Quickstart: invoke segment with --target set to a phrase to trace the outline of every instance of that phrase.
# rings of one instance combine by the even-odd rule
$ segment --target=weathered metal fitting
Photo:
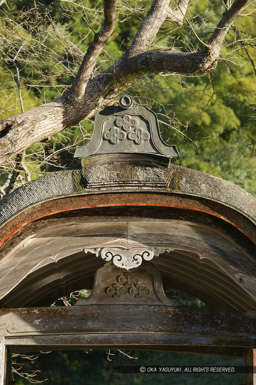
[[[124,94],[120,97],[119,102],[119,103],[121,107],[126,109],[132,107],[133,103],[133,100],[131,96],[127,94]]]
[[[120,106],[115,106],[107,107],[96,116],[93,134],[91,142],[85,146],[76,147],[75,157],[84,158],[94,155],[119,154],[143,154],[163,156],[169,159],[179,155],[176,146],[170,146],[164,143],[161,137],[157,117],[154,113],[144,106],[132,106],[132,98],[126,94],[120,98]]]

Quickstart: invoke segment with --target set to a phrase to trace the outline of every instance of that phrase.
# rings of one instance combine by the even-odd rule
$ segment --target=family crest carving
[[[120,298],[122,296],[128,294],[136,298],[142,298],[150,293],[150,290],[142,284],[140,283],[138,278],[135,277],[137,276],[127,272],[117,276],[115,282],[110,286],[105,288],[105,290],[106,294],[112,297]]]
[[[139,304],[144,305],[161,304],[165,304],[169,305],[178,302],[169,299],[164,292],[160,271],[149,262],[147,262],[134,271],[130,272],[122,270],[109,261],[96,271],[93,289],[91,296],[87,298],[80,298],[76,304],[77,306],[91,304],[114,304],[119,306],[121,304]]]
[[[143,141],[147,141],[150,139],[150,135],[146,128],[139,126],[139,120],[135,117],[127,114],[122,116],[117,117],[114,121],[114,125],[110,128],[104,126],[103,138],[113,144],[119,143],[119,141],[127,139],[132,141],[139,146]]]

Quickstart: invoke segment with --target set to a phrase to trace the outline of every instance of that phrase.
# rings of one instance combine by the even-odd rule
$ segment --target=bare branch
[[[23,153],[18,153],[15,158],[12,172],[9,174],[7,179],[3,186],[0,187],[0,193],[1,197],[3,197],[8,194],[16,187],[15,185],[18,178],[23,170],[24,170],[25,174],[25,178],[26,182],[32,181],[31,180],[31,175],[29,170],[26,164],[25,163],[26,151],[25,153],[25,149]]]
[[[256,74],[256,67],[254,62],[248,50],[247,45],[245,41],[246,40],[243,40],[239,31],[234,25],[233,28],[235,32],[239,39],[235,42],[240,42],[241,46],[243,47],[250,62],[254,71],[255,76]]]
[[[134,356],[132,356],[129,354],[119,349],[117,351],[123,355],[130,359],[137,360],[138,358]]]
[[[24,150],[29,146],[51,136],[56,133],[61,131],[65,128],[73,126],[82,120],[91,118],[98,112],[108,105],[116,101],[117,97],[131,85],[133,84],[136,78],[149,74],[167,71],[174,73],[205,73],[211,71],[215,65],[216,59],[214,58],[214,62],[210,61],[207,49],[199,52],[184,53],[172,50],[156,50],[144,52],[131,57],[124,56],[113,66],[104,73],[100,74],[88,82],[84,95],[79,104],[74,104],[73,100],[64,95],[52,102],[35,108],[22,114],[7,119],[0,122],[0,165],[7,161],[9,157]]]
[[[117,0],[104,0],[104,13],[105,19],[103,24],[98,34],[95,34],[94,40],[89,47],[84,57],[73,85],[70,91],[69,91],[75,98],[80,99],[83,97],[86,86],[89,80],[97,59],[101,53],[104,46],[107,42],[111,36],[114,30],[116,22],[116,6]]]
[[[20,165],[22,156],[21,154],[17,154],[14,161],[14,167],[12,173],[9,174],[7,179],[3,186],[1,186],[0,191],[2,197],[6,195],[10,192],[11,192],[13,188],[17,178],[20,172]]]
[[[179,25],[182,25],[189,3],[190,0],[180,0],[178,3],[177,8],[173,10],[174,9],[169,8],[166,20],[176,23]]]
[[[22,97],[21,88],[20,79],[20,75],[18,66],[16,62],[16,60],[14,60],[13,63],[15,67],[17,75],[17,79],[16,80],[18,91],[20,103],[20,107],[22,112],[24,112],[23,100]]]
[[[115,356],[115,353],[111,353],[111,352],[110,348],[107,353],[107,360],[111,362],[112,361],[111,356]]]
[[[154,38],[166,17],[169,9],[169,0],[155,0],[150,10],[144,20],[130,48],[117,62],[114,66],[89,80],[96,60],[102,49],[112,32],[115,24],[115,14],[116,0],[105,0],[105,20],[104,25],[85,55],[84,60],[72,89],[74,97],[68,92],[52,102],[35,108],[22,114],[5,119],[0,124],[0,165],[5,162],[12,156],[23,151],[29,146],[55,134],[68,127],[72,127],[84,119],[89,119],[106,106],[116,101],[117,97],[130,86],[134,83],[137,78],[150,74],[157,74],[163,72],[186,74],[202,74],[212,71],[216,66],[222,43],[229,28],[244,7],[248,4],[250,0],[235,0],[233,4],[224,14],[220,22],[210,38],[208,45],[198,52],[189,52],[185,53],[173,50],[147,50],[151,45]]]
[[[154,0],[152,4],[151,8],[146,16],[143,21],[133,41],[129,50],[128,51],[128,55],[131,56],[144,51],[150,48],[155,37],[166,18],[168,13],[169,5],[170,0]]]
[[[195,30],[192,23],[184,16],[184,17],[186,20],[191,30],[199,42],[205,47],[209,48],[209,46],[205,43],[204,42],[198,35]]]
[[[248,4],[249,0],[235,0],[232,6],[225,12],[224,13],[222,18],[218,24],[209,41],[208,44],[211,48],[212,53],[216,56],[216,59],[218,57],[223,41],[229,29],[234,21],[239,15],[242,9]]]

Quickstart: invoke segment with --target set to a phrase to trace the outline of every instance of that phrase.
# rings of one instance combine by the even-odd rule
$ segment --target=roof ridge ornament
[[[113,106],[107,107],[96,115],[92,139],[88,145],[77,147],[76,151],[74,156],[78,158],[85,158],[92,155],[115,154],[129,154],[133,153],[138,154],[147,154],[158,155],[170,158],[179,156],[176,146],[171,146],[164,143],[160,135],[158,120],[156,114],[146,107],[139,105],[133,106],[133,100],[130,95],[125,94],[120,97],[118,106]]]

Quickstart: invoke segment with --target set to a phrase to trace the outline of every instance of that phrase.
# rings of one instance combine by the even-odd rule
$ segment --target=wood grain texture
[[[11,309],[4,309],[0,310],[0,329],[4,336],[12,336],[26,334],[35,335],[44,333],[49,334],[70,333],[74,332],[89,333],[108,333],[117,332],[117,324],[118,326],[118,333],[138,332],[143,333],[171,333],[203,336],[206,335],[218,338],[226,337],[231,338],[235,337],[253,339],[256,335],[256,312],[240,312],[218,311],[207,309],[195,309],[188,307],[179,307],[164,305],[109,305],[99,304],[95,305],[90,305],[67,307],[60,307],[56,308],[52,307]],[[147,320],[147,327],[145,330],[145,320]]]
[[[60,219],[51,223],[44,222],[42,226],[24,239],[3,258],[0,265],[0,293],[2,300],[2,306],[13,307],[30,306],[51,303],[41,302],[46,300],[53,301],[63,295],[68,295],[70,291],[83,288],[89,288],[96,269],[102,266],[103,262],[100,257],[96,257],[96,248],[119,247],[125,248],[140,247],[160,248],[169,250],[154,258],[153,262],[160,270],[168,287],[179,288],[183,286],[185,291],[194,292],[204,301],[214,307],[227,308],[238,310],[252,310],[256,308],[255,298],[256,294],[255,279],[256,275],[256,262],[233,239],[208,225],[176,220],[143,219],[129,220],[114,219],[93,221],[81,219],[64,221]]]

